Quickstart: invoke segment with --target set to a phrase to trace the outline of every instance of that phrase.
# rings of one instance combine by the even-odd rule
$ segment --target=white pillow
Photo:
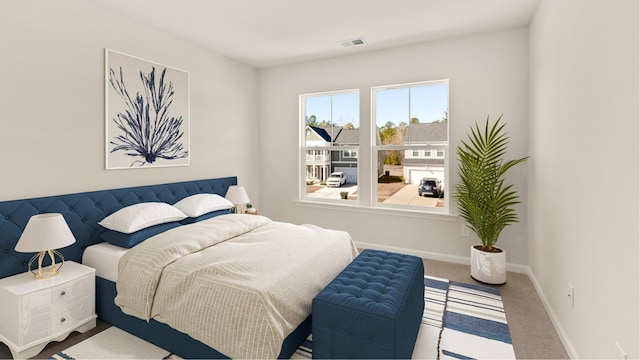
[[[201,216],[201,215],[215,211],[228,209],[234,207],[234,204],[222,196],[215,194],[203,193],[190,196],[183,199],[173,205],[188,216],[193,218]]]
[[[145,203],[140,203],[125,207],[104,218],[99,224],[106,228],[120,232],[129,234],[151,226],[185,219],[187,216],[179,210],[168,204],[159,202],[149,202]]]

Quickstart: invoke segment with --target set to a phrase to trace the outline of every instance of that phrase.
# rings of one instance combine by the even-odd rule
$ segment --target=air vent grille
[[[358,38],[356,38],[347,40],[343,40],[338,42],[342,47],[348,47],[362,45],[366,44],[366,42],[364,38],[360,37]]]

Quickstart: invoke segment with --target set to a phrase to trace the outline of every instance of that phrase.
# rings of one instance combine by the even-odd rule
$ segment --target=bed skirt
[[[116,294],[116,283],[100,277],[96,277],[96,312],[100,319],[181,357],[187,359],[191,358],[208,359],[228,358],[228,357],[205,344],[189,336],[153,319],[149,322],[123,313],[114,302]],[[297,349],[311,332],[311,315],[296,328],[284,341],[279,358],[289,358]]]

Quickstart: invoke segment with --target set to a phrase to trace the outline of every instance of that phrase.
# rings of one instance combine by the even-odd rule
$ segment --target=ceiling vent
[[[362,45],[366,44],[366,41],[361,37],[357,38],[347,40],[343,40],[338,42],[342,47],[349,47],[353,46]]]

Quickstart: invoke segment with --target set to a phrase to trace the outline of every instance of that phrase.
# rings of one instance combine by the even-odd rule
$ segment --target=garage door
[[[335,166],[334,171],[339,172],[337,171],[344,172],[345,174],[347,183],[357,183],[357,168],[345,167],[336,167]]]
[[[409,170],[409,183],[414,184],[419,184],[421,179],[424,178],[430,178],[428,177],[434,178],[434,177],[439,179],[442,181],[444,180],[443,173],[442,171],[417,170]]]

